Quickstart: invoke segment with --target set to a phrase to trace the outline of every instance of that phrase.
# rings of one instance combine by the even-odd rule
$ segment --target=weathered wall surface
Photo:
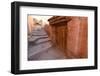
[[[67,17],[63,16],[65,17],[58,16],[56,17],[54,16],[53,18],[49,19],[50,25],[52,28],[51,32],[52,31],[51,35],[52,39],[55,44],[56,45],[57,45],[59,49],[61,49],[62,52],[63,50],[66,54],[67,58],[87,58],[87,41],[88,37],[87,39],[88,28],[87,17],[79,17],[75,16],[71,17],[67,16],[69,17],[65,16]]]
[[[83,57],[87,57],[87,18],[85,17],[72,17],[72,19],[69,23],[68,21],[67,28],[67,53],[70,58],[71,56],[72,54],[72,59],[74,57],[78,58]]]

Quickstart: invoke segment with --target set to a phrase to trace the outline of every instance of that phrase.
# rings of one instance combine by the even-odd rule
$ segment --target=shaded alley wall
[[[87,44],[88,36],[88,22],[87,24],[88,18],[86,17],[70,16],[54,16],[48,20],[50,24],[51,29],[49,30],[51,30],[50,35],[51,38],[53,43],[62,51],[65,52],[65,53],[68,59],[69,58],[87,58],[87,53],[88,55],[87,48],[88,50],[87,46],[88,42]]]

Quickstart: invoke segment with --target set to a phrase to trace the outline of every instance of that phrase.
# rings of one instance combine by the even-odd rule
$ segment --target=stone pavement
[[[46,60],[61,59],[65,59],[66,57],[63,52],[56,48],[52,43],[47,34],[43,28],[40,29],[36,30],[33,30],[31,34],[31,35],[28,36],[28,60]]]

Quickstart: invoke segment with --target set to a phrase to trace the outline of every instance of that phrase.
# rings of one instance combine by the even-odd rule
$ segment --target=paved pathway
[[[58,59],[62,59],[66,58],[66,57],[63,52],[60,51],[52,44],[50,39],[49,39],[47,34],[43,28],[37,30],[33,30],[32,34],[28,36],[28,60],[47,60]]]

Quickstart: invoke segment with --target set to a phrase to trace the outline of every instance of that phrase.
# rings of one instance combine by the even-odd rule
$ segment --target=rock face
[[[36,29],[32,31],[32,32],[28,37],[28,60],[47,60],[58,59],[62,59],[66,58],[66,57],[63,52],[60,51],[53,45],[46,32],[44,29],[45,28],[40,28],[42,29],[37,29],[36,31]]]

